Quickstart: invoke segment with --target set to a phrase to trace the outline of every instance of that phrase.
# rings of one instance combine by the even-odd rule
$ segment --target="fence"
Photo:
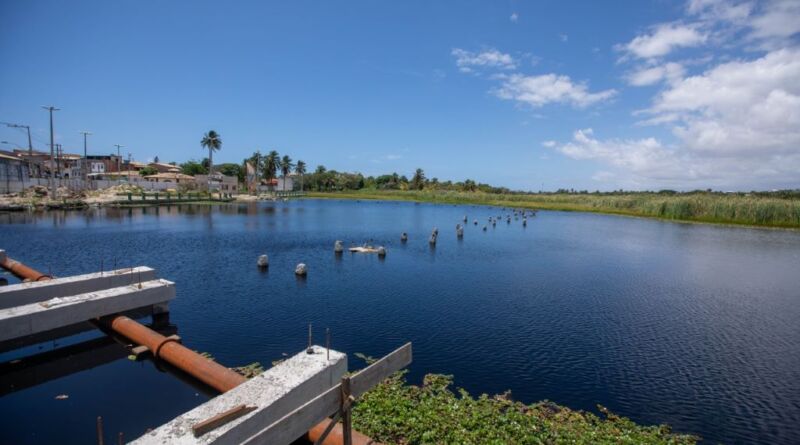
[[[56,187],[65,187],[72,191],[94,190],[103,189],[122,184],[127,184],[139,187],[144,190],[151,191],[160,191],[170,189],[177,189],[181,184],[170,182],[153,182],[138,178],[133,178],[129,181],[103,180],[61,179],[54,179]],[[23,180],[8,180],[0,181],[0,194],[9,193],[18,193],[30,187],[39,186],[50,187],[50,183],[48,178],[27,178]]]

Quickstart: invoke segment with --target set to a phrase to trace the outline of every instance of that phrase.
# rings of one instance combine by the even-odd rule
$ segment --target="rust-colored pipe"
[[[154,356],[167,362],[180,369],[189,373],[197,379],[221,392],[226,392],[244,382],[248,379],[230,369],[200,355],[182,345],[176,340],[162,335],[125,316],[116,316],[106,325],[114,331],[148,348]]]
[[[51,279],[51,276],[41,273],[21,263],[6,256],[3,252],[0,256],[0,267],[10,272],[20,279],[30,281],[42,281]]]

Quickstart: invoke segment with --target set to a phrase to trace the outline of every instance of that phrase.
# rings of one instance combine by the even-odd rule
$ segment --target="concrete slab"
[[[51,298],[75,295],[106,289],[113,288],[156,279],[156,271],[149,267],[135,267],[123,269],[79,275],[36,282],[26,282],[0,287],[0,309],[30,304],[51,299]]]
[[[168,302],[175,297],[174,282],[159,279],[144,282],[137,284],[107,289],[71,296],[55,298],[22,306],[0,309],[0,342],[67,326],[91,319],[146,306]]]
[[[303,404],[336,385],[347,370],[347,355],[337,351],[330,350],[330,360],[326,360],[326,349],[319,346],[313,346],[313,354],[308,354],[304,351],[267,370],[262,374],[176,418],[132,442],[139,445],[150,444],[214,444],[218,445],[239,444],[273,423]],[[197,438],[193,434],[191,426],[242,404],[256,407],[255,411],[243,416]]]

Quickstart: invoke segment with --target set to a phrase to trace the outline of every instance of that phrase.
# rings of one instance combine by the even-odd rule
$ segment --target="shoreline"
[[[369,193],[353,192],[307,192],[307,198],[318,199],[365,200],[376,201],[413,202],[439,204],[468,205],[481,205],[495,207],[503,207],[532,210],[541,210],[571,212],[580,212],[657,220],[665,222],[688,224],[702,224],[726,227],[751,228],[796,231],[800,230],[800,222],[793,224],[767,224],[725,220],[717,220],[710,218],[674,218],[623,210],[565,203],[561,204],[557,203],[538,201],[534,198],[528,201],[518,201],[491,199],[490,195],[474,194],[474,196],[451,201],[446,199],[421,199],[412,192],[404,196],[399,192],[392,192],[370,191]]]

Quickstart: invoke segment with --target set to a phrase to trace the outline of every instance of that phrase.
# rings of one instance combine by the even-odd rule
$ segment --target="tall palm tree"
[[[280,158],[278,152],[272,149],[264,159],[264,163],[263,172],[265,179],[270,180],[274,179],[279,168]]]
[[[303,191],[304,187],[304,175],[306,172],[306,165],[304,161],[300,160],[298,160],[295,169],[295,173],[297,173],[300,177],[301,192]]]
[[[280,167],[283,177],[283,188],[286,192],[286,178],[288,174],[294,166],[294,165],[291,159],[288,155],[284,155],[280,162]]]
[[[220,150],[222,145],[222,141],[219,134],[213,130],[206,133],[201,141],[201,147],[208,149],[209,153],[208,160],[209,158],[209,168],[208,174],[211,175],[213,172],[213,152]]]

